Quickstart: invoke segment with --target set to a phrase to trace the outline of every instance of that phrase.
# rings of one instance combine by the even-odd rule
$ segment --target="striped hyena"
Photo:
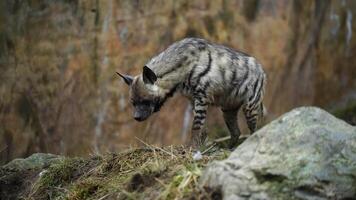
[[[134,77],[118,73],[130,87],[130,95],[131,101],[134,107],[134,118],[138,121],[142,121],[146,119],[153,113],[158,111],[167,99],[173,95],[176,91],[179,91],[192,100],[194,116],[191,134],[191,145],[200,145],[203,137],[203,128],[206,117],[208,105],[213,105],[221,107],[225,122],[231,135],[231,146],[235,145],[240,135],[240,132],[237,121],[237,113],[241,107],[243,111],[249,128],[251,132],[255,131],[258,118],[262,117],[264,108],[262,102],[266,80],[266,76],[260,63],[253,57],[246,54],[221,45],[211,43],[203,39],[193,38],[187,38],[173,44],[158,55],[150,60],[143,68],[143,73]]]

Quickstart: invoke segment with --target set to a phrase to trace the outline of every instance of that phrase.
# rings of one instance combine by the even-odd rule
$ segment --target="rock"
[[[252,135],[232,153],[228,159],[211,163],[203,173],[200,183],[206,188],[220,188],[224,199],[352,199],[356,197],[356,128],[318,108],[312,107],[302,107],[285,114],[267,125]]]
[[[28,192],[31,187],[31,184],[40,176],[38,176],[43,170],[43,169],[47,167],[51,164],[59,160],[60,156],[55,155],[51,154],[40,153],[36,153],[24,159],[16,159],[3,166],[0,167],[0,199],[22,199],[24,194]]]
[[[42,168],[47,166],[53,161],[58,159],[60,157],[59,156],[51,154],[43,153],[36,153],[24,159],[23,158],[15,159],[2,167],[4,168],[8,168],[20,170],[23,169],[29,169]]]

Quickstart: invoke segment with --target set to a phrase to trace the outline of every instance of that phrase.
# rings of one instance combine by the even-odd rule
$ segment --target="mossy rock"
[[[47,167],[54,163],[59,161],[60,157],[52,154],[36,153],[27,158],[23,159],[16,159],[3,166],[0,167],[0,193],[1,199],[19,199],[23,195],[29,191],[30,189],[31,182],[35,181],[38,177],[38,175],[42,170],[42,169]]]
[[[2,167],[3,168],[10,168],[20,170],[31,169],[42,168],[49,165],[51,163],[58,160],[61,157],[53,154],[40,153],[36,153],[24,159],[23,158],[15,159]]]

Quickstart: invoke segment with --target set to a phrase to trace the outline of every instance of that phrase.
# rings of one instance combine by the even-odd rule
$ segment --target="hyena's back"
[[[169,88],[178,83],[184,94],[188,96],[205,95],[209,99],[209,103],[215,105],[224,107],[228,109],[243,105],[249,106],[251,108],[257,106],[261,103],[263,97],[266,80],[266,76],[260,63],[253,57],[241,52],[239,52],[224,46],[210,43],[206,40],[195,38],[187,38],[173,44],[160,54],[151,60],[148,65],[161,79],[161,86]]]
[[[266,77],[260,63],[255,58],[243,53],[234,51],[226,47],[216,45],[212,45],[211,55],[212,59],[212,71],[205,76],[202,82],[209,83],[212,87],[213,101],[218,105],[226,109],[232,109],[243,105],[251,107],[257,106],[261,103],[263,96]]]
[[[147,65],[156,73],[161,80],[157,83],[162,87],[170,88],[176,86],[186,95],[192,97],[206,97],[209,104],[220,106],[224,109],[235,109],[240,107],[244,108],[245,114],[250,115],[262,114],[262,101],[266,80],[266,76],[260,63],[253,57],[241,52],[239,52],[224,46],[211,43],[203,39],[195,38],[187,38],[173,44],[160,54],[152,59]]]

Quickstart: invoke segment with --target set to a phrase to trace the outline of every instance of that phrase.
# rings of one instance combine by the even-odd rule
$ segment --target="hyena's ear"
[[[145,84],[154,84],[154,83],[157,79],[157,77],[155,73],[149,68],[146,66],[144,66],[143,69],[143,80]]]
[[[133,77],[128,75],[123,75],[118,72],[116,72],[121,78],[122,76],[122,78],[125,82],[127,85],[131,85],[133,81]]]

